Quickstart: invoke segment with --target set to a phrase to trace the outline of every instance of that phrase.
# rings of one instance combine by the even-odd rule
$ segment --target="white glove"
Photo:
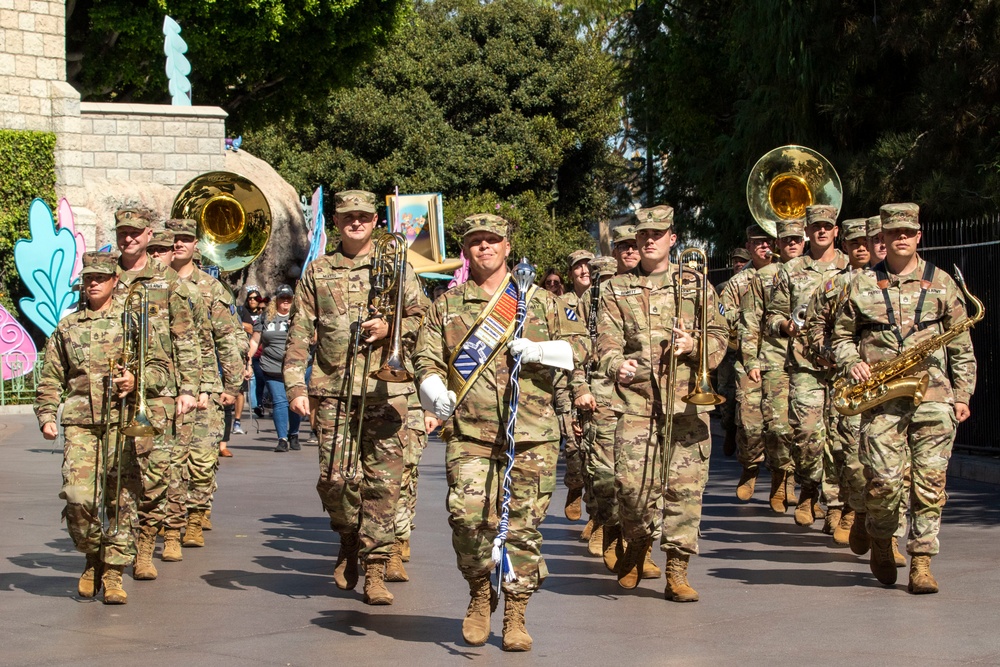
[[[421,384],[419,390],[421,406],[426,410],[432,412],[441,420],[447,420],[455,410],[457,399],[455,392],[448,390],[442,378],[438,375],[432,373]]]
[[[515,338],[508,342],[507,347],[509,352],[513,355],[520,355],[521,363],[540,363],[544,365],[570,370],[574,368],[572,348],[569,342],[564,340],[553,340],[538,342],[531,341],[525,338]]]

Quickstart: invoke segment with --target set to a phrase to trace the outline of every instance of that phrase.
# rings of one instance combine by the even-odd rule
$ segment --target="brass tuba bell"
[[[824,156],[812,149],[803,146],[787,145],[773,149],[762,156],[752,168],[747,184],[747,200],[750,211],[759,226],[773,237],[777,235],[777,221],[804,218],[806,207],[815,204],[833,205],[839,213],[843,198],[842,186],[838,173]]]
[[[217,266],[224,273],[240,270],[254,261],[264,250],[269,239],[271,227],[271,211],[266,196],[252,181],[235,173],[218,171],[201,174],[185,185],[175,199],[171,208],[171,217],[193,219],[198,223],[199,249],[204,259]]]

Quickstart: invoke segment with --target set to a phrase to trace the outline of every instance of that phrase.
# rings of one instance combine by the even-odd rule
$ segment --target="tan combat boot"
[[[492,598],[493,594],[489,574],[469,581],[470,593],[470,601],[462,627],[462,632],[465,642],[472,646],[481,646],[488,640],[490,632],[490,620],[493,603]]]
[[[800,493],[799,500],[795,510],[794,517],[795,523],[801,526],[811,526],[815,519],[814,511],[815,493],[803,488]]]
[[[96,591],[95,586],[96,570],[99,563],[99,558],[98,553],[88,553],[86,556],[86,562],[85,569],[81,575],[78,582],[78,596],[88,598],[94,597]]]
[[[122,575],[125,565],[113,565],[105,564],[102,582],[104,588],[103,603],[107,605],[127,604],[127,595],[123,587],[123,582]]]
[[[581,541],[589,542],[589,541],[594,529],[594,522],[592,518],[588,518],[588,521],[581,532],[579,539]]]
[[[795,490],[795,484],[794,471],[786,471],[785,478],[785,501],[787,506],[798,505],[798,500]]]
[[[582,516],[582,489],[570,489],[568,492],[564,512],[566,518],[572,521],[578,521]]]
[[[855,518],[855,511],[846,506],[842,513],[839,523],[833,531],[833,540],[836,545],[841,546],[846,546],[849,544],[850,534]]]
[[[852,526],[850,531],[849,540],[850,550],[857,555],[863,555],[867,553],[870,548],[870,537],[867,531],[866,524],[866,513],[861,512],[857,512]]]
[[[409,581],[408,575],[404,567],[402,559],[402,546],[400,541],[394,543],[385,571],[385,580],[391,582],[404,582]]]
[[[211,531],[213,527],[211,521],[211,509],[206,510],[202,520],[201,526],[203,531]]]
[[[401,558],[403,562],[409,562],[411,554],[410,547],[410,540],[406,539],[401,541]]]
[[[205,546],[202,523],[204,519],[204,511],[200,510],[195,510],[189,512],[185,533],[181,544],[186,547],[201,547]]]
[[[603,546],[604,526],[598,525],[592,532],[588,544],[588,552],[594,556],[602,556],[603,552]]]
[[[897,568],[893,556],[891,539],[883,539],[871,537],[871,552],[870,569],[880,583],[886,586],[891,586],[895,584],[897,579]]]
[[[617,563],[617,575],[619,586],[628,589],[633,589],[637,587],[642,575],[644,561],[651,544],[651,538],[630,541],[624,553]]]
[[[939,591],[938,585],[930,570],[931,555],[913,555],[911,558],[909,578],[908,591],[913,594],[933,594]]]
[[[891,540],[893,557],[896,567],[900,568],[906,566],[906,558],[901,553],[898,548],[898,540],[895,536]]]
[[[759,463],[753,463],[748,466],[744,467],[736,490],[736,494],[739,500],[746,502],[752,498],[760,468]]]
[[[137,553],[136,560],[133,567],[133,579],[138,580],[153,580],[157,578],[158,574],[152,560],[157,536],[157,528],[149,526],[145,526],[140,529],[137,541]]]
[[[819,501],[818,495],[817,497],[814,497],[812,506],[814,519],[824,519],[827,513],[823,508]]]
[[[525,613],[530,594],[524,593],[517,594],[505,593],[505,601],[503,627],[503,635],[502,650],[510,652],[517,652],[530,651],[532,647],[532,638],[527,632],[525,625]]]
[[[353,590],[358,582],[358,554],[360,547],[360,536],[356,533],[340,533],[340,546],[334,572],[334,580],[338,588],[342,590]]]
[[[606,526],[603,535],[603,558],[606,568],[611,572],[615,572],[617,568],[617,562],[619,557],[619,553],[623,552],[621,526]]]
[[[365,577],[363,601],[367,604],[372,605],[392,605],[394,597],[388,590],[385,585],[384,577],[385,573],[386,561],[368,559],[365,566]]]
[[[785,479],[787,474],[784,470],[778,470],[772,471],[771,486],[769,494],[769,503],[773,512],[780,514],[784,514],[787,508],[785,492],[786,490]]]
[[[829,508],[824,519],[824,524],[822,532],[829,535],[833,535],[840,523],[843,511],[841,507],[835,507],[833,508]]]
[[[161,556],[161,560],[168,562],[177,562],[183,560],[183,555],[181,545],[180,529],[175,529],[167,528],[164,532],[164,546]]]
[[[689,555],[676,551],[669,551],[666,566],[666,576],[667,582],[664,594],[665,599],[678,602],[694,602],[699,600],[699,595],[689,584],[687,578],[687,572],[689,561]]]
[[[662,573],[652,556],[652,550],[651,545],[647,550],[642,568],[642,579],[658,579]]]

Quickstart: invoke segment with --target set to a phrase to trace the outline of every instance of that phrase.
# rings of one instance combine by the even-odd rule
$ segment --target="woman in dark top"
[[[282,367],[287,338],[287,332],[294,292],[289,285],[281,285],[265,315],[254,324],[250,347],[251,358],[261,346],[260,364],[261,370],[272,399],[273,411],[272,417],[277,431],[278,442],[274,452],[282,452],[300,449],[298,435],[300,416],[288,409],[288,401],[282,377]]]

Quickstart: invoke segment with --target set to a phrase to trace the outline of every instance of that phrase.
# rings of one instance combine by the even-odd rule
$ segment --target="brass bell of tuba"
[[[219,171],[201,174],[185,185],[175,199],[171,208],[171,217],[193,219],[198,223],[198,248],[206,261],[219,267],[222,273],[237,271],[252,263],[264,250],[270,237],[272,215],[266,196],[252,181],[235,173]]]
[[[748,207],[757,224],[773,237],[777,236],[777,221],[805,218],[805,207],[816,204],[833,205],[839,214],[843,199],[843,191],[840,177],[829,161],[815,150],[799,145],[787,145],[773,149],[762,156],[752,168],[746,187]]]

